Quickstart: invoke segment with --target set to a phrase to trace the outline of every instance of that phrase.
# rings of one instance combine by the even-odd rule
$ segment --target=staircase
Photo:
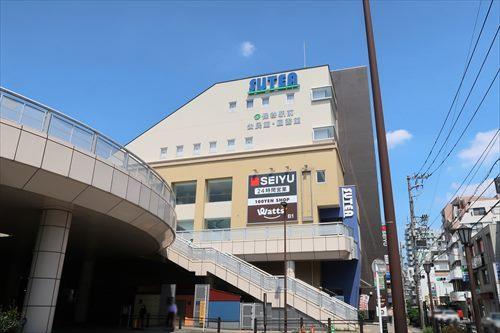
[[[203,276],[210,273],[216,276],[261,301],[265,300],[263,295],[267,293],[267,301],[274,307],[283,307],[283,276],[274,276],[231,254],[222,252],[210,247],[200,247],[193,244],[188,240],[177,237],[173,244],[166,249],[166,256],[171,261],[199,276]],[[357,309],[296,278],[288,277],[287,282],[287,304],[308,316],[319,321],[326,321],[329,317],[336,322],[335,327],[342,325],[347,329],[356,327],[351,321],[357,321]]]

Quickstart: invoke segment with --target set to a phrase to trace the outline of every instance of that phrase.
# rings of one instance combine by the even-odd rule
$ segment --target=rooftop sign
[[[261,94],[276,91],[283,90],[294,89],[299,87],[297,74],[295,72],[291,72],[287,74],[273,75],[265,77],[251,79],[249,83],[249,89],[248,94],[251,95]]]

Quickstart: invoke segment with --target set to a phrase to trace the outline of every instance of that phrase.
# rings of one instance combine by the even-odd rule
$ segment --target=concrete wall
[[[381,214],[379,203],[378,178],[375,159],[374,133],[372,124],[368,78],[366,66],[342,70],[332,71],[331,74],[338,101],[339,147],[345,169],[345,185],[357,185],[361,242],[362,273],[361,279],[373,285],[373,276],[371,270],[371,264],[374,259],[379,258],[383,259],[387,249],[382,246],[381,223]],[[362,282],[361,288],[365,287]]]

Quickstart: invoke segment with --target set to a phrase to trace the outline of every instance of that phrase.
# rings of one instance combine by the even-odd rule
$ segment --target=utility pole
[[[407,187],[409,200],[410,216],[410,232],[412,247],[412,257],[414,272],[414,278],[415,286],[416,298],[420,321],[420,327],[423,328],[424,326],[424,315],[420,298],[420,271],[417,259],[416,242],[416,232],[415,228],[416,224],[416,220],[414,212],[414,203],[413,199],[412,190],[419,187],[419,185],[411,186],[411,177],[407,175]]]
[[[288,271],[287,273],[288,268],[287,255],[287,246],[286,242],[287,238],[286,239],[287,233],[286,223],[287,221],[287,201],[282,201],[281,204],[283,208],[283,214],[284,236],[284,333],[287,333],[287,279]]]
[[[363,5],[370,71],[375,120],[379,161],[384,209],[385,222],[387,235],[389,266],[391,276],[393,304],[394,323],[395,333],[407,333],[407,325],[401,266],[400,256],[392,188],[391,176],[387,146],[383,111],[375,47],[369,1],[363,0]]]

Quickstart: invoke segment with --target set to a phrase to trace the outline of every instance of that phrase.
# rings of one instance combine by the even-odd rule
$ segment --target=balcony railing
[[[30,128],[66,142],[79,149],[87,151],[95,155],[122,170],[149,187],[168,202],[171,206],[175,208],[175,197],[170,187],[148,164],[119,144],[88,126],[66,115],[21,95],[0,87],[0,118],[5,119]]]
[[[195,231],[178,231],[177,235],[185,239],[191,240],[196,243],[201,242],[226,241],[249,240],[258,240],[283,238],[283,226],[266,226],[262,227],[255,227],[224,229],[210,229]],[[296,238],[317,237],[338,235],[351,236],[353,235],[352,229],[341,223],[321,223],[319,224],[299,224],[287,226],[287,239]]]

